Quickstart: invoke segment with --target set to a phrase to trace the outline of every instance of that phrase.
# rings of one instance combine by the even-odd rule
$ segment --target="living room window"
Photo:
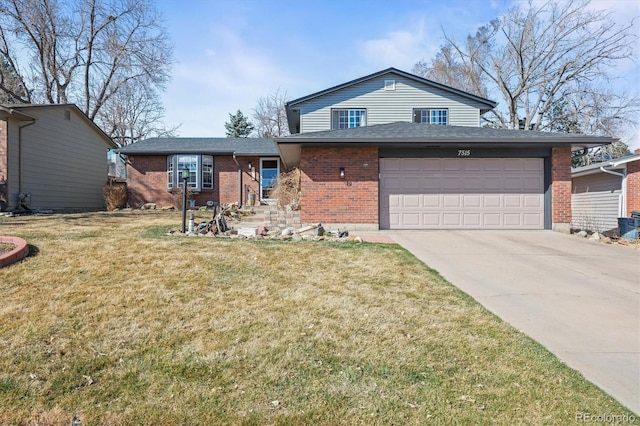
[[[167,156],[167,187],[169,190],[183,186],[183,182],[181,178],[181,173],[184,168],[188,168],[190,172],[189,179],[187,183],[193,191],[199,191],[203,189],[213,189],[213,156],[204,155],[182,154]]]
[[[360,127],[366,125],[366,109],[332,109],[332,129],[342,129]]]
[[[414,109],[414,123],[421,123],[441,125],[448,125],[448,109]]]

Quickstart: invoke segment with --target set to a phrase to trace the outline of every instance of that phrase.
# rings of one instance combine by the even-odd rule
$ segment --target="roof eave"
[[[422,145],[437,144],[494,145],[512,146],[531,145],[570,146],[575,149],[590,148],[602,145],[608,143],[600,139],[593,139],[589,138],[579,141],[562,138],[545,138],[507,139],[503,140],[489,137],[485,138],[439,137],[383,138],[332,138],[312,137],[308,138],[300,137],[285,139],[274,139],[277,145],[283,144],[284,145],[292,144],[305,145],[328,144],[341,145],[354,145],[358,146],[367,145],[404,144]]]
[[[436,82],[392,67],[386,69],[328,88],[290,101],[285,104],[286,111],[292,106],[318,97],[323,96],[353,85],[376,78],[382,75],[390,73],[395,73],[409,79],[466,97],[475,101],[486,105],[489,107],[485,112],[495,108],[498,104],[497,102],[448,86]]]

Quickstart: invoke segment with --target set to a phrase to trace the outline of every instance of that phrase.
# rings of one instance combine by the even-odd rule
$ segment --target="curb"
[[[18,237],[14,237],[0,236],[0,243],[5,243],[12,244],[16,246],[16,248],[9,252],[0,255],[0,268],[7,266],[11,264],[19,261],[23,259],[28,255],[29,249],[27,243],[24,239]]]

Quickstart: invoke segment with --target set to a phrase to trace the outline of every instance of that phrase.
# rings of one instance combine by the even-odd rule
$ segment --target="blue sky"
[[[164,16],[174,50],[175,61],[171,80],[163,97],[167,126],[181,125],[178,132],[181,137],[224,136],[224,126],[229,114],[239,110],[250,117],[259,97],[267,96],[279,89],[293,99],[393,66],[409,72],[417,61],[432,58],[443,42],[443,28],[458,40],[511,8],[517,2],[512,0],[476,0],[436,2],[431,0],[393,1],[365,0],[188,0],[159,0],[157,4]],[[591,8],[613,8],[614,17],[620,24],[628,23],[633,16],[640,17],[640,0],[595,0]],[[637,64],[627,63],[619,69],[620,75],[637,95],[640,82]]]

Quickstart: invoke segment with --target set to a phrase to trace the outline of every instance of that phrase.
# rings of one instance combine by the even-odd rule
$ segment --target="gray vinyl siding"
[[[598,173],[579,177],[572,179],[572,224],[574,228],[600,232],[611,231],[617,229],[617,219],[619,215],[619,203],[621,192],[621,177],[604,173]]]
[[[331,109],[336,108],[363,108],[367,110],[367,125],[382,124],[401,121],[409,122],[413,121],[413,108],[427,108],[448,109],[448,125],[479,127],[481,105],[459,96],[398,76],[384,75],[325,95],[300,104],[301,125],[300,129],[301,133],[331,129]],[[384,91],[384,80],[396,80],[395,90]]]
[[[65,108],[37,108],[27,112],[37,117],[36,124],[22,129],[22,192],[31,193],[31,209],[74,210],[99,210],[104,208],[102,189],[106,185],[108,168],[106,155],[109,147],[106,141],[73,109],[69,109],[70,121],[65,119]]]
[[[15,207],[15,203],[18,190],[18,170],[16,166],[19,158],[18,153],[18,121],[9,119],[7,122],[7,179],[7,191],[8,205],[10,208]]]

